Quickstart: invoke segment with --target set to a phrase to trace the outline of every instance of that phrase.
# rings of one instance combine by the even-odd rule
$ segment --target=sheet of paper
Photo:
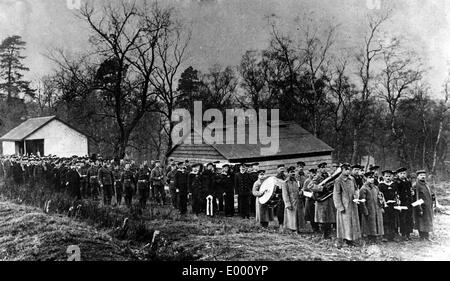
[[[420,205],[424,203],[423,199],[419,199],[419,200],[412,203],[411,205],[415,207]]]
[[[313,193],[308,191],[304,191],[303,193],[305,197],[312,198],[313,194]]]

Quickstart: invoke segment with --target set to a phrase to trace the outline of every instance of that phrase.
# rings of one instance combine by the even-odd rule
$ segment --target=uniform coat
[[[284,227],[293,230],[299,231],[300,229],[305,227],[304,210],[303,197],[303,193],[300,189],[297,181],[294,177],[294,179],[288,179],[282,186],[282,196],[284,203],[285,207],[284,214]]]
[[[250,203],[252,190],[252,186],[249,186],[250,181],[248,173],[242,173],[240,172],[235,174],[234,186],[238,194],[238,206],[241,217],[248,218],[250,214]]]
[[[256,198],[255,199],[255,211],[256,221],[261,223],[262,222],[266,222],[273,221],[274,216],[273,212],[273,208],[270,208],[266,206],[268,205],[261,204],[259,203],[259,199],[263,194],[263,193],[259,191],[262,183],[263,181],[259,180],[256,180],[253,186],[252,193]]]
[[[66,174],[67,188],[67,193],[68,193],[70,197],[78,199],[78,200],[81,199],[80,184],[80,177],[78,173],[75,169],[69,169]]]
[[[205,202],[204,197],[205,199],[204,193],[205,193],[202,189],[201,175],[199,171],[198,173],[190,172],[188,178],[188,187],[191,194],[192,192],[192,209],[193,213],[198,214],[203,211],[204,211],[206,206],[206,205],[202,203]]]
[[[385,235],[391,236],[396,234],[398,231],[398,211],[395,210],[394,207],[397,203],[387,203],[387,207],[384,208],[383,222]],[[386,201],[393,200],[395,201],[397,198],[397,191],[392,183],[388,184],[384,182],[379,184],[379,189],[383,194]]]
[[[357,190],[355,181],[351,178],[347,176],[341,175],[335,180],[333,194],[333,202],[336,207],[337,211],[336,219],[337,227],[337,239],[356,240],[361,238],[361,231],[359,221],[358,206],[353,200],[357,198]]]
[[[310,222],[314,222],[315,206],[315,202],[313,198],[306,198],[305,201],[305,220]],[[308,178],[304,181],[303,186],[303,191],[312,192],[309,186],[312,181],[312,179]]]
[[[422,181],[417,181],[413,187],[415,194],[416,198],[424,200],[424,204],[420,205],[420,207],[416,207],[418,210],[421,209],[423,213],[421,216],[418,212],[414,212],[415,216],[416,227],[418,231],[425,232],[433,232],[433,196],[434,192],[426,182]]]
[[[402,210],[399,214],[399,219],[400,233],[405,234],[409,234],[413,232],[413,208],[410,204],[414,202],[412,195],[412,185],[410,181],[406,179],[404,180],[398,179],[394,184],[396,190],[397,190],[401,206],[405,206],[409,208],[406,210]]]
[[[187,205],[188,183],[188,178],[189,174],[180,170],[179,170],[175,172],[174,183],[175,191],[177,191],[179,199],[178,202],[177,206],[179,209],[181,214],[185,214],[187,211]]]
[[[380,236],[384,234],[383,221],[383,210],[384,204],[381,199],[381,194],[377,186],[374,184],[365,183],[362,187],[359,193],[359,199],[363,199],[367,200],[363,203],[360,203],[362,213],[362,221],[361,228],[363,236]]]

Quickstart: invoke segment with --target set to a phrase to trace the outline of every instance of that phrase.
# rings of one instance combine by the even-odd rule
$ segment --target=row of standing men
[[[265,171],[259,169],[259,163],[232,165],[226,164],[216,167],[217,162],[204,165],[198,163],[190,164],[188,160],[176,163],[171,159],[167,168],[163,169],[158,161],[144,162],[139,167],[132,161],[108,161],[100,158],[95,160],[85,157],[60,158],[54,157],[2,157],[0,163],[0,176],[5,177],[17,184],[43,182],[47,182],[56,191],[64,191],[76,200],[89,197],[97,200],[102,192],[104,205],[110,205],[114,194],[116,199],[116,205],[120,205],[124,197],[126,206],[131,207],[133,195],[138,195],[140,207],[145,208],[150,196],[163,205],[166,201],[165,183],[169,186],[171,204],[185,214],[190,199],[193,213],[198,214],[205,213],[209,204],[212,210],[207,214],[212,215],[223,213],[227,216],[233,216],[235,211],[235,195],[238,199],[238,212],[244,218],[248,218],[254,213],[258,222],[265,228],[276,214],[280,227],[300,232],[308,221],[314,232],[322,232],[324,238],[329,238],[333,227],[337,230],[338,235],[348,241],[355,241],[361,234],[372,239],[382,235],[384,241],[395,240],[399,233],[408,241],[415,225],[421,237],[427,239],[432,228],[432,207],[435,196],[433,190],[426,182],[425,171],[418,171],[414,186],[403,167],[395,171],[385,170],[382,177],[378,176],[378,166],[371,166],[368,173],[363,173],[363,166],[345,164],[340,167],[343,171],[340,177],[335,180],[333,187],[320,185],[329,175],[326,163],[320,163],[316,169],[310,169],[307,176],[304,170],[305,163],[300,161],[297,166],[286,169],[284,165],[279,165],[276,177],[286,182],[276,193],[279,202],[274,208],[259,204],[258,198],[264,194],[258,191],[265,177]],[[414,208],[410,205],[421,198],[424,204]],[[334,194],[325,200],[320,200],[321,196],[330,192]],[[350,223],[352,231],[341,227]],[[356,213],[359,220],[353,222]],[[335,171],[340,165],[333,165]]]
[[[310,169],[307,176],[303,170],[304,162],[299,162],[297,167],[289,167],[286,172],[284,165],[279,165],[277,177],[286,183],[281,186],[279,210],[257,203],[257,219],[265,228],[276,213],[280,225],[287,229],[300,232],[309,221],[314,232],[321,232],[326,240],[331,237],[332,227],[336,228],[337,238],[351,245],[362,237],[367,237],[372,243],[377,240],[388,241],[410,240],[414,227],[418,230],[420,237],[428,240],[433,226],[433,205],[435,201],[434,189],[426,181],[426,173],[423,169],[416,172],[417,178],[414,184],[408,176],[406,168],[400,168],[395,171],[387,170],[382,172],[382,177],[378,176],[378,166],[371,166],[368,172],[363,172],[364,167],[350,164],[334,165],[335,171],[339,166],[342,173],[330,184],[320,184],[329,177],[327,170],[327,163],[320,163],[316,169]],[[253,193],[257,198],[264,195],[260,188],[265,178],[264,171],[260,171],[259,180],[254,184]],[[415,202],[424,201],[418,206]],[[282,217],[281,208],[284,212]]]

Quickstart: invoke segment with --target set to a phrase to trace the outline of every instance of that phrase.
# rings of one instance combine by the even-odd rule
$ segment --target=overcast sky
[[[337,49],[353,48],[363,41],[364,20],[368,14],[377,12],[377,0],[202,0],[167,0],[163,1],[174,6],[185,23],[191,26],[193,33],[190,45],[188,64],[198,69],[205,70],[214,63],[236,66],[245,51],[251,49],[262,49],[267,46],[269,35],[268,25],[265,16],[276,15],[285,33],[296,35],[296,18],[304,19],[305,15],[309,15],[321,22],[340,23]],[[69,8],[68,2],[77,2],[77,0],[0,0],[0,41],[9,35],[18,34],[27,42],[26,63],[31,69],[27,79],[36,79],[52,70],[53,64],[43,55],[50,48],[62,48],[75,52],[81,52],[87,48],[88,30],[85,24],[75,17],[77,10]],[[418,53],[429,70],[427,77],[435,96],[440,95],[441,86],[448,72],[450,57],[450,4],[445,0],[403,0],[387,1],[379,0],[382,10],[389,2],[394,12],[390,21],[386,26],[386,31],[393,34],[402,34],[407,45]],[[92,1],[99,3],[104,0],[78,0],[83,2]]]

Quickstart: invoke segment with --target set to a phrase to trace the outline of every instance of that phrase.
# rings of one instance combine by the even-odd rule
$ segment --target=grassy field
[[[435,215],[435,230],[431,237],[434,242],[419,241],[415,230],[412,241],[383,243],[373,246],[364,245],[357,247],[339,249],[335,247],[335,237],[331,240],[323,240],[306,229],[301,234],[286,232],[280,233],[276,221],[270,224],[269,229],[261,229],[253,219],[197,216],[192,215],[180,216],[177,211],[168,206],[151,206],[140,215],[135,211],[131,212],[124,207],[116,208],[96,207],[96,212],[108,214],[109,224],[89,219],[89,216],[69,217],[65,214],[44,213],[42,208],[26,206],[4,198],[0,202],[0,260],[66,260],[68,256],[66,250],[69,245],[79,245],[82,260],[282,260],[324,260],[328,261],[341,260],[450,260],[450,218],[447,205],[449,202],[448,185],[440,185],[438,192],[439,203],[443,205],[441,211]],[[124,218],[128,218],[127,227],[122,227]],[[82,208],[86,212],[92,205],[86,203],[86,208]],[[158,234],[152,243],[156,230]]]

